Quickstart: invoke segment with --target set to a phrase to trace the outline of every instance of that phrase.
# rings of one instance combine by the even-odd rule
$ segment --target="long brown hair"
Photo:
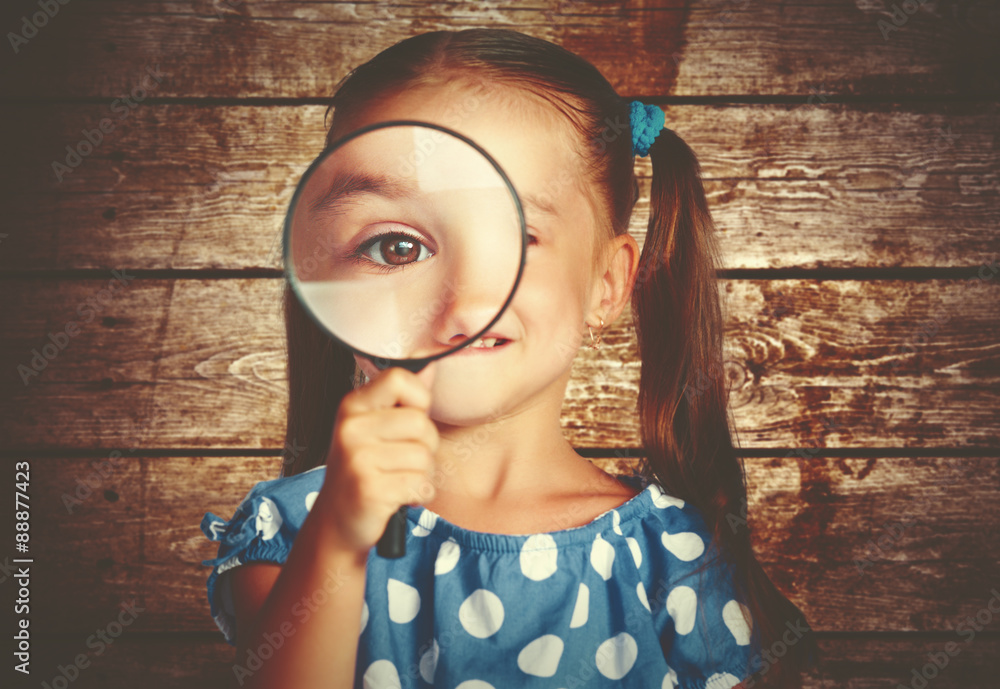
[[[714,536],[713,551],[735,568],[735,582],[748,606],[756,654],[747,673],[757,670],[758,686],[801,687],[801,670],[818,655],[811,631],[789,643],[781,640],[787,629],[808,629],[803,613],[775,587],[753,553],[747,521],[744,468],[732,441],[728,413],[728,395],[722,371],[723,320],[716,278],[718,259],[714,227],[701,182],[699,163],[690,147],[673,131],[664,130],[649,150],[653,169],[650,218],[632,299],[633,314],[642,364],[638,404],[645,458],[639,471],[661,484],[668,493],[696,505]],[[628,104],[591,63],[550,42],[506,29],[474,29],[455,32],[439,31],[418,35],[398,43],[352,71],[339,83],[330,107],[335,112],[326,145],[359,114],[382,98],[412,87],[455,79],[487,81],[542,97],[565,114],[578,133],[583,164],[606,212],[605,224],[615,235],[627,232],[638,194],[631,143]],[[286,286],[284,303],[287,333],[289,398],[286,447],[297,450],[285,459],[283,475],[292,475],[324,464],[339,401],[353,388],[356,371],[352,355],[320,332]]]

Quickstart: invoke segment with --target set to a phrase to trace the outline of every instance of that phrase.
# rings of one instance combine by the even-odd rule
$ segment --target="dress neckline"
[[[641,518],[654,507],[652,491],[653,483],[642,475],[632,474],[616,476],[617,479],[632,486],[639,492],[619,505],[605,511],[586,524],[559,530],[522,534],[505,534],[472,530],[460,527],[421,505],[408,507],[409,537],[427,537],[442,541],[449,540],[457,542],[462,548],[483,551],[520,552],[529,540],[540,549],[578,544],[590,544],[606,530],[617,536],[622,525],[630,521]]]

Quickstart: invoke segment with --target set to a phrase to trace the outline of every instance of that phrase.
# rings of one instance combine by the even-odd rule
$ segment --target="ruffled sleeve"
[[[325,467],[319,467],[304,473],[261,482],[255,485],[237,507],[233,517],[227,521],[210,512],[205,513],[200,525],[201,530],[210,540],[219,542],[218,556],[202,563],[213,568],[207,582],[207,592],[212,617],[228,643],[235,646],[235,617],[228,577],[219,576],[234,567],[253,562],[284,563],[297,534],[320,490],[325,474]]]
[[[659,513],[662,532],[658,536],[661,547],[651,550],[657,553],[653,576],[658,583],[655,608],[658,612],[661,645],[669,671],[662,687],[686,689],[730,689],[746,679],[751,672],[750,662],[755,655],[750,626],[743,617],[746,600],[737,581],[733,566],[714,552],[711,535],[700,512],[691,504],[664,493],[654,482],[650,489]],[[698,571],[708,561],[708,567]]]

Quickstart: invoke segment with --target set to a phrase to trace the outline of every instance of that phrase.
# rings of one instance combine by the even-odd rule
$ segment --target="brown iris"
[[[419,255],[419,243],[409,239],[403,238],[398,237],[387,237],[381,240],[379,244],[379,251],[386,262],[391,265],[402,265],[415,261]]]

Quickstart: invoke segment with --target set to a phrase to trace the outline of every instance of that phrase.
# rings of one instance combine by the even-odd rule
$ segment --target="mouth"
[[[499,337],[483,337],[476,340],[461,350],[466,352],[473,351],[477,352],[494,351],[502,348],[508,344],[511,340]]]

